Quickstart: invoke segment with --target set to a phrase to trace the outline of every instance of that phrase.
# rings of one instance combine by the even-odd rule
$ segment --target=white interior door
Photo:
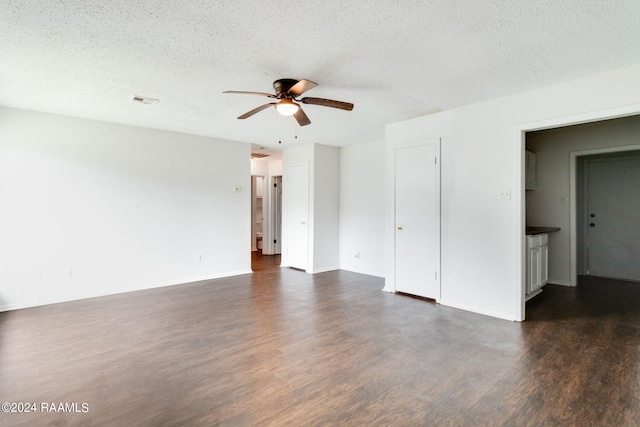
[[[439,270],[440,262],[440,193],[438,155],[438,145],[433,143],[395,149],[395,156],[395,287],[397,291],[440,300]]]
[[[287,265],[291,267],[308,270],[309,245],[309,165],[306,163],[291,165],[286,167],[285,181],[286,203],[286,231]]]
[[[587,273],[590,275],[640,281],[640,209],[640,157],[630,157],[628,158],[610,158],[587,160],[585,164],[586,186]]]

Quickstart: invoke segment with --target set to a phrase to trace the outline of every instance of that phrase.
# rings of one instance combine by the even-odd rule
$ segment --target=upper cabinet
[[[534,190],[536,187],[536,157],[535,153],[529,151],[525,151],[525,190]]]

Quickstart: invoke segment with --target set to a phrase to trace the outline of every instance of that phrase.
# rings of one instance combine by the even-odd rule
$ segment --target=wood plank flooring
[[[254,274],[0,313],[0,402],[36,402],[38,413],[0,413],[0,426],[515,426],[640,426],[640,284],[582,278],[577,289],[548,285],[542,294],[527,304],[527,321],[521,324],[473,314],[405,296],[382,292],[383,279],[344,271],[311,274],[278,267],[279,257],[254,257]],[[42,412],[41,404],[77,403],[78,413]]]

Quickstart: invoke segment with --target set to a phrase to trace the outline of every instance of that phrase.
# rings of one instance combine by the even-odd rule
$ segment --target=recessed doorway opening
[[[585,171],[584,166],[588,159],[598,162],[603,158],[629,157],[632,151],[640,149],[637,138],[640,131],[640,115],[636,114],[619,114],[601,118],[564,125],[548,126],[524,131],[522,137],[522,188],[523,229],[528,225],[559,227],[561,231],[549,235],[548,258],[548,283],[566,286],[577,286],[579,276],[587,273],[586,264],[585,242],[589,227],[591,223],[586,219],[592,212],[584,211]],[[536,156],[535,168],[536,182],[533,189],[525,190],[526,174],[525,154],[527,150]],[[527,254],[526,240],[522,232],[522,294],[526,296]]]

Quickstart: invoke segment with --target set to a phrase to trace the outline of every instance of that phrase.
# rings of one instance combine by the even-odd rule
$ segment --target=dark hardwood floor
[[[278,267],[279,258],[255,255],[254,274],[0,313],[0,402],[36,403],[37,413],[0,413],[0,426],[320,426],[324,425],[367,426],[631,426],[640,424],[640,285],[583,277],[577,289],[548,285],[542,294],[527,304],[527,322],[514,323],[441,306],[428,301],[382,292],[383,279],[344,271],[335,271],[313,275]],[[61,402],[77,413],[42,412],[42,403],[57,410]]]

